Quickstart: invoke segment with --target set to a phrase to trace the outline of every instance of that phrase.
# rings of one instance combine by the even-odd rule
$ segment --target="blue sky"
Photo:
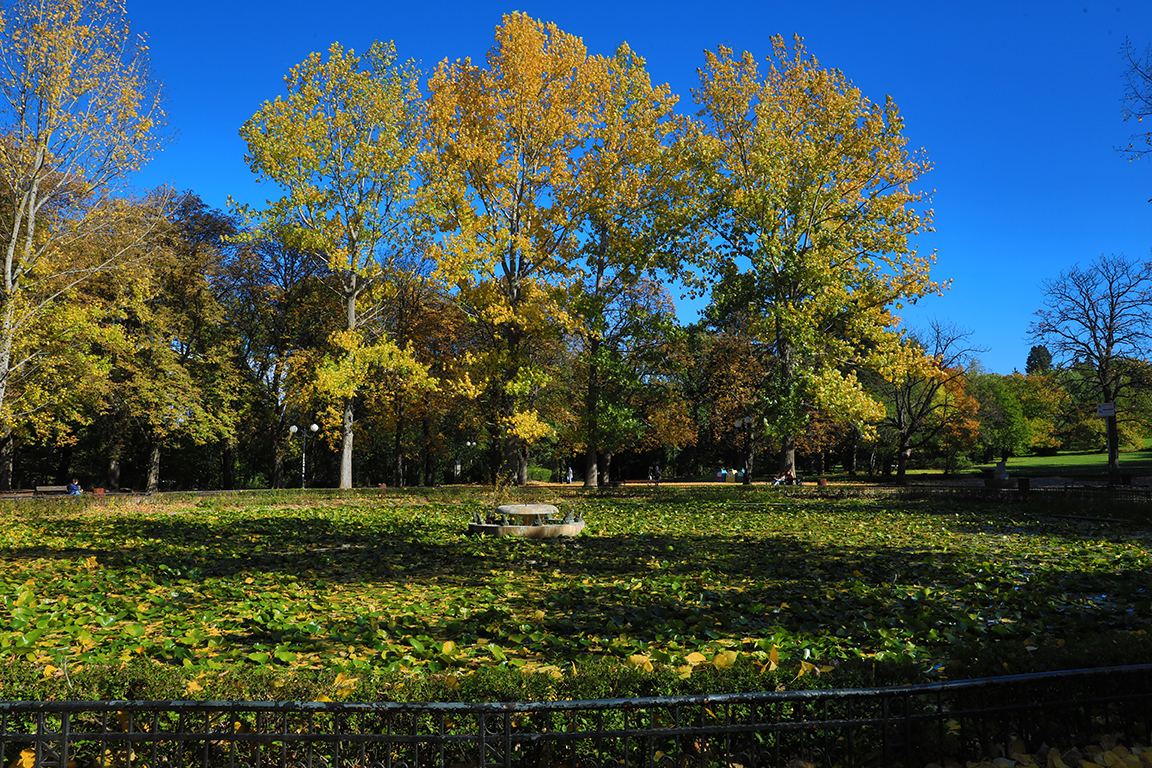
[[[1105,252],[1152,259],[1152,161],[1129,162],[1115,150],[1133,130],[1121,121],[1122,73],[1121,45],[1127,36],[1142,49],[1152,42],[1152,4],[1149,0],[926,3],[797,2],[631,3],[464,2],[400,3],[351,0],[330,3],[254,0],[128,0],[134,29],[148,35],[154,73],[166,88],[172,142],[134,181],[142,189],[164,184],[198,193],[211,206],[224,208],[228,197],[258,206],[278,191],[256,184],[245,163],[239,127],[266,101],[283,92],[283,77],[290,67],[334,41],[363,52],[375,40],[394,40],[401,58],[415,58],[426,72],[444,58],[484,57],[503,14],[519,9],[582,37],[593,53],[609,53],[623,40],[646,59],[654,81],[669,83],[688,111],[704,51],[721,44],[765,58],[772,34],[800,35],[823,65],[841,69],[872,100],[892,95],[904,115],[910,145],[925,148],[936,167],[922,181],[932,196],[936,232],[920,237],[921,252],[938,251],[934,277],[952,280],[952,289],[903,312],[907,324],[918,328],[937,318],[970,330],[985,369],[1002,373],[1023,368],[1030,347],[1027,326],[1042,302],[1042,281]]]

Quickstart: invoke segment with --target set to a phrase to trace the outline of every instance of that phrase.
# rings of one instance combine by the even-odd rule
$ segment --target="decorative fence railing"
[[[673,768],[788,766],[799,760],[819,766],[918,766],[1003,757],[1013,744],[1031,751],[1095,744],[1110,735],[1123,741],[1145,741],[1152,693],[1152,664],[891,688],[582,701],[477,704],[176,702],[0,702],[0,765],[18,768],[238,768],[487,768],[583,768],[651,766]]]

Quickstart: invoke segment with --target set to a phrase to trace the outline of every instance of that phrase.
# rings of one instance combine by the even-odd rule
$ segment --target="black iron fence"
[[[435,703],[280,703],[168,701],[0,702],[0,765],[15,768],[272,768],[484,768],[488,766],[551,768],[650,766],[673,768],[795,766],[800,761],[818,766],[920,766],[1009,756],[1012,750],[1082,747],[1111,737],[1130,745],[1146,741],[1152,686],[1152,664],[1137,666],[1017,676],[886,689],[757,693],[665,698],[473,704]]]
[[[978,486],[922,485],[896,486],[843,485],[823,486],[808,484],[800,487],[781,487],[773,490],[777,495],[800,498],[851,499],[895,498],[909,500],[943,500],[969,502],[989,502],[1010,504],[1025,503],[1036,505],[1081,506],[1087,508],[1103,503],[1130,503],[1137,506],[1152,505],[1152,488],[1145,486],[1120,486],[1073,484],[1059,486],[994,488]]]

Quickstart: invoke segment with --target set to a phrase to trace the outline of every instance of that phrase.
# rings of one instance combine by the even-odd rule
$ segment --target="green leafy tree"
[[[290,244],[276,232],[267,232],[226,251],[226,260],[211,283],[225,314],[226,322],[238,345],[238,365],[245,374],[249,399],[243,406],[243,418],[239,421],[237,439],[242,443],[241,459],[251,480],[262,475],[274,489],[285,486],[285,459],[290,449],[289,425],[295,420],[311,424],[314,414],[298,415],[289,410],[288,373],[298,352],[322,346],[338,326],[341,313],[337,294],[324,281],[330,276],[323,259]]]
[[[109,484],[113,489],[119,486],[120,454],[127,431],[134,427],[148,444],[144,484],[149,493],[159,489],[162,449],[183,443],[198,444],[232,440],[243,383],[235,366],[236,350],[209,280],[222,261],[222,240],[234,231],[230,219],[209,209],[193,194],[185,194],[165,225],[149,237],[130,280],[103,281],[121,309],[120,338],[110,342],[104,352],[112,361],[107,408],[110,423]]]
[[[983,462],[991,461],[994,456],[1005,462],[1011,457],[1020,455],[1028,448],[1030,435],[1023,408],[1013,388],[1009,386],[1006,378],[997,374],[976,373],[969,376],[972,394],[979,404],[980,431],[977,449]]]

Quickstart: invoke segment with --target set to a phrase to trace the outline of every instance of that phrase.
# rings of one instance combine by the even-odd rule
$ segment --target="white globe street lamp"
[[[306,448],[307,432],[302,431],[295,424],[289,427],[289,433],[294,436],[299,431],[302,437],[302,451],[301,474],[301,488],[305,489],[306,465]],[[319,430],[319,426],[313,422],[308,428],[310,432],[315,433]]]

